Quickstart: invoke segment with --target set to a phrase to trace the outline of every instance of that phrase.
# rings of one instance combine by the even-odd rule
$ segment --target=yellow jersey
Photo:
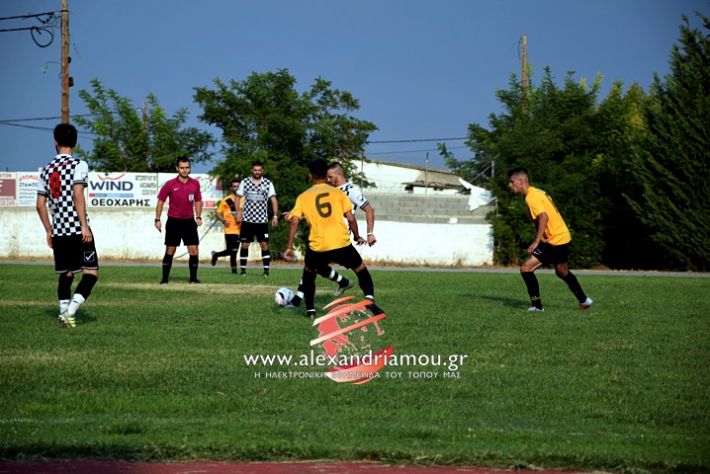
[[[533,220],[536,220],[540,214],[544,213],[548,216],[548,221],[543,233],[543,241],[553,245],[562,245],[571,242],[571,235],[561,215],[554,204],[552,200],[544,191],[530,186],[525,197],[525,201]]]
[[[221,200],[217,208],[217,212],[221,213],[222,217],[224,220],[224,234],[240,234],[240,226],[236,221],[236,212],[238,208],[243,208],[244,201],[244,197],[237,197],[235,203],[235,198],[230,195]]]
[[[306,190],[298,196],[294,207],[290,212],[290,216],[305,219],[310,226],[309,239],[309,248],[314,251],[321,252],[338,249],[350,245],[350,234],[343,218],[345,213],[352,210],[352,205],[346,194],[342,191],[325,183],[319,183]]]

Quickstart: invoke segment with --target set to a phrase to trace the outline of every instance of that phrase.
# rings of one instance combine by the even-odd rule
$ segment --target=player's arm
[[[360,236],[357,222],[353,215],[351,210],[347,210],[344,215],[347,221],[351,231],[353,233],[353,237],[357,244],[357,245],[361,245],[367,242]]]
[[[82,242],[92,242],[93,237],[88,225],[86,209],[86,203],[84,195],[84,183],[75,183],[72,187],[72,192],[74,204],[80,223],[82,235]]]
[[[289,227],[287,243],[286,249],[284,253],[284,258],[287,260],[291,260],[293,256],[293,246],[294,240],[298,227],[300,221],[300,217],[292,216],[289,222]]]
[[[215,215],[215,216],[219,222],[220,221],[223,224],[225,224],[225,219],[224,214],[223,207],[221,204],[220,207],[216,210]]]
[[[536,236],[534,240],[527,250],[528,254],[532,254],[532,253],[539,245],[542,240],[544,233],[546,227],[549,220],[547,213],[543,212],[538,215],[536,220],[537,224],[537,231]]]
[[[36,202],[36,209],[38,214],[46,233],[46,238],[48,246],[52,249],[52,232],[51,225],[47,208],[46,203],[47,203],[47,199],[46,195],[38,194]]]
[[[237,198],[241,201],[240,205],[236,206],[237,209],[235,219],[237,224],[239,225],[242,223],[243,215],[243,210],[245,198],[244,195],[244,181],[241,181],[238,188],[236,192]]]
[[[369,202],[361,209],[366,213],[367,236],[367,242],[369,246],[374,245],[377,241],[374,234],[374,223],[375,215],[374,208]]]
[[[277,197],[273,195],[270,200],[271,200],[273,216],[272,219],[272,227],[275,228],[278,226],[278,215],[279,209]]]
[[[158,199],[157,203],[156,208],[155,226],[157,230],[161,231],[162,227],[161,222],[161,216],[165,201]]]

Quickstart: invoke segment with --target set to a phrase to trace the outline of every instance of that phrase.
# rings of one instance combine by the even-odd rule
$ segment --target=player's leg
[[[520,270],[521,276],[525,283],[532,305],[529,309],[529,311],[543,311],[543,307],[541,299],[538,280],[533,272],[543,264],[536,256],[532,255],[521,265]]]
[[[263,273],[264,277],[269,276],[270,270],[270,252],[268,242],[260,242],[261,253],[262,257]]]
[[[247,222],[242,223],[240,238],[241,243],[240,256],[240,266],[241,268],[240,275],[244,276],[246,273],[247,263],[248,259],[249,247],[253,239],[253,233],[252,224]]]
[[[71,287],[74,278],[73,274],[70,270],[71,265],[69,260],[68,237],[53,237],[52,247],[55,266],[55,271],[58,275],[57,298],[58,296],[59,316],[60,322],[62,322],[62,315],[65,314],[71,299]]]
[[[360,255],[352,245],[334,251],[334,256],[333,261],[353,270],[355,272],[358,279],[358,283],[362,291],[365,298],[374,301],[375,294],[374,289],[374,282],[369,272]]]
[[[81,242],[81,237],[77,236],[79,250],[75,257],[76,260],[72,266],[77,268],[77,270],[82,272],[82,277],[74,292],[65,314],[66,324],[73,328],[75,324],[75,315],[80,306],[88,299],[99,277],[99,264],[95,246],[95,242],[93,238],[90,242]]]
[[[333,268],[330,266],[326,266],[325,268],[319,269],[318,274],[323,277],[337,283],[338,287],[335,291],[335,296],[340,296],[348,289],[352,288],[354,285],[350,280],[344,277],[340,274]]]
[[[257,234],[257,238],[261,249],[262,262],[263,266],[263,273],[264,277],[269,276],[270,268],[270,256],[269,243],[268,224],[259,224],[259,230]]]
[[[239,234],[226,234],[227,240],[227,248],[229,251],[231,273],[236,274],[237,272],[237,253],[240,246],[239,243]]]
[[[211,253],[211,265],[214,266],[216,265],[218,259],[222,257],[229,256],[231,257],[233,249],[230,246],[230,236],[232,236],[235,234],[224,234],[225,240],[226,245],[224,250],[218,252],[213,250]]]
[[[580,310],[584,310],[593,304],[593,300],[586,295],[574,274],[569,270],[567,261],[555,264],[555,271],[557,276],[565,282],[578,301]]]
[[[306,309],[306,317],[314,318],[316,314],[314,299],[315,295],[316,285],[315,281],[317,273],[315,269],[319,268],[322,254],[320,254],[309,249],[307,249],[304,260],[303,279],[302,277],[304,298]]]

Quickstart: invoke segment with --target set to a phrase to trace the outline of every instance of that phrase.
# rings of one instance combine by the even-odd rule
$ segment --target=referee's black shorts
[[[180,245],[181,241],[187,246],[194,245],[199,245],[199,239],[197,229],[197,225],[194,218],[184,219],[168,217],[165,229],[165,246],[176,247]]]
[[[361,265],[363,261],[360,255],[353,246],[350,244],[345,247],[340,248],[323,252],[317,252],[310,249],[306,249],[305,260],[305,266],[311,270],[316,271],[326,267],[332,263],[336,263],[345,267],[353,270]]]

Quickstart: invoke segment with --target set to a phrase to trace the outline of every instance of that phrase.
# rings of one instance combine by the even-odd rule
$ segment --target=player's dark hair
[[[263,163],[261,161],[257,160],[252,162],[251,167],[258,166],[262,167],[263,169]]]
[[[189,158],[184,156],[181,156],[176,158],[176,166],[179,166],[180,163],[185,163],[183,162],[191,163]]]
[[[311,161],[308,165],[309,171],[313,178],[318,179],[325,179],[327,175],[328,167],[328,163],[323,159],[319,158]]]
[[[518,167],[511,169],[508,173],[508,178],[510,178],[514,176],[515,175],[520,175],[529,176],[527,169],[523,167]]]
[[[341,173],[344,172],[344,168],[343,167],[339,162],[333,161],[328,166],[328,170],[337,170],[341,172]]]
[[[230,186],[236,182],[236,183],[240,183],[241,182],[240,178],[237,177],[233,178],[230,182]]]
[[[54,139],[59,146],[73,148],[77,145],[77,129],[72,125],[68,123],[59,123],[55,128],[53,133]]]

